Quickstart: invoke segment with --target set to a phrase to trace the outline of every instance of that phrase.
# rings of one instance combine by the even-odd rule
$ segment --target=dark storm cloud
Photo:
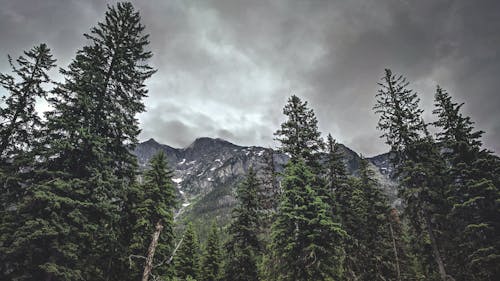
[[[148,83],[151,95],[146,101],[148,111],[139,116],[142,128],[141,139],[153,137],[161,142],[177,146],[187,146],[194,138],[202,136],[221,137],[239,144],[272,146],[272,135],[284,118],[280,110],[292,92],[309,101],[318,116],[321,130],[363,154],[371,155],[387,150],[375,129],[377,118],[372,111],[378,81],[386,67],[407,76],[412,86],[420,95],[427,120],[431,121],[432,101],[435,86],[439,84],[448,90],[458,102],[465,102],[464,111],[476,121],[478,128],[486,131],[484,139],[488,148],[500,151],[500,144],[498,79],[500,72],[500,1],[405,1],[401,0],[369,1],[135,1],[151,36],[152,64],[159,70]],[[38,42],[48,42],[61,64],[65,66],[84,41],[81,35],[102,18],[107,3],[100,1],[51,1],[2,0],[0,14],[0,53],[14,55]],[[6,60],[1,60],[0,71],[6,71]]]

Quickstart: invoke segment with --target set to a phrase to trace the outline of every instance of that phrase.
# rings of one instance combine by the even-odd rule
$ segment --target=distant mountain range
[[[192,144],[185,148],[178,149],[165,144],[161,144],[153,139],[138,144],[134,152],[141,168],[147,168],[148,162],[159,150],[163,150],[167,157],[173,173],[173,180],[177,187],[179,199],[179,209],[177,214],[184,218],[206,221],[216,219],[222,222],[227,221],[230,215],[230,211],[235,204],[235,190],[238,184],[252,165],[258,172],[265,164],[264,154],[270,149],[257,146],[240,146],[221,139],[203,137],[195,140]],[[386,153],[368,159],[375,174],[385,192],[389,197],[393,205],[400,205],[396,195],[396,184],[390,177],[392,170]],[[344,153],[347,170],[355,176],[359,168],[360,158],[357,153],[345,146],[340,145]],[[274,162],[277,170],[281,172],[289,157],[282,153],[275,151],[274,156]]]

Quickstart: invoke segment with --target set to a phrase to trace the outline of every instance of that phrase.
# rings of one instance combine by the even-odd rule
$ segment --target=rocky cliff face
[[[203,137],[196,139],[190,146],[180,149],[161,144],[152,139],[139,144],[134,152],[138,159],[141,168],[147,168],[149,159],[160,150],[164,150],[174,174],[173,180],[178,188],[180,203],[180,212],[185,216],[194,216],[199,219],[209,219],[214,216],[221,217],[228,217],[235,202],[234,192],[237,185],[252,165],[256,171],[261,171],[265,164],[264,154],[268,153],[268,148],[254,146],[248,147],[236,145],[224,140]],[[385,191],[394,204],[398,204],[394,180],[390,179],[391,169],[387,153],[369,159],[377,177]],[[357,153],[342,145],[345,156],[347,169],[350,173],[355,175],[359,167],[360,158]],[[274,162],[277,170],[281,171],[288,160],[288,156],[281,153],[274,152]]]

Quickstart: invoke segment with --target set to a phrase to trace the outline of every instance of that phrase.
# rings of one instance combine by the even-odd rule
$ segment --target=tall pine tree
[[[226,244],[227,260],[224,271],[224,276],[225,280],[244,281],[254,281],[259,280],[257,268],[258,257],[261,247],[258,237],[259,225],[259,211],[260,207],[258,195],[259,187],[259,182],[253,168],[250,168],[244,181],[238,186],[237,193],[238,206],[233,209],[232,216],[232,221],[228,229],[229,239]]]
[[[442,130],[437,135],[448,164],[448,175],[449,197],[453,206],[450,216],[453,228],[448,229],[448,236],[453,244],[449,251],[455,265],[455,269],[461,280],[494,280],[500,278],[500,271],[498,267],[500,260],[500,223],[498,219],[500,215],[500,158],[481,148],[480,138],[483,132],[474,130],[473,123],[470,118],[462,115],[461,110],[462,104],[454,103],[446,91],[438,86],[435,97],[435,113],[439,118],[434,124]]]
[[[152,54],[145,50],[149,38],[143,34],[144,27],[140,22],[140,17],[130,3],[119,3],[108,9],[104,19],[87,35],[88,45],[79,50],[68,70],[60,70],[66,79],[56,87],[50,102],[54,110],[47,113],[47,124],[40,145],[36,147],[37,162],[34,168],[34,183],[27,186],[24,196],[16,209],[15,231],[7,246],[16,264],[12,266],[11,278],[50,280],[121,280],[126,271],[126,254],[129,243],[124,238],[120,223],[125,195],[135,179],[136,161],[130,150],[136,142],[139,131],[136,114],[144,110],[142,98],[146,96],[144,81],[154,72],[145,62]]]
[[[273,280],[297,280],[301,281],[324,280],[336,280],[340,278],[342,257],[341,246],[345,233],[338,224],[334,222],[328,205],[323,201],[323,197],[317,194],[314,187],[314,175],[301,158],[290,161],[286,169],[282,184],[283,192],[275,222],[272,229],[272,241],[271,272],[267,275],[272,276]]]
[[[0,84],[6,91],[8,96],[4,98],[5,107],[0,108],[0,157],[2,163],[12,161],[11,157],[23,152],[34,146],[34,139],[37,135],[36,130],[41,128],[41,121],[35,108],[35,105],[38,98],[46,99],[47,95],[47,91],[42,87],[51,82],[48,76],[47,72],[54,67],[55,60],[53,59],[49,49],[46,44],[40,44],[27,51],[14,62],[9,55],[8,59],[15,77],[9,74],[0,74]]]
[[[184,233],[182,243],[180,246],[176,256],[174,257],[175,271],[176,276],[181,280],[189,280],[193,279],[197,280],[199,275],[200,259],[200,251],[198,239],[195,231],[193,227],[192,223],[189,223]]]
[[[131,209],[131,217],[124,221],[125,226],[132,224],[133,226],[129,233],[131,242],[130,253],[132,254],[147,257],[150,251],[154,250],[154,265],[163,264],[170,256],[171,250],[173,243],[173,213],[175,206],[175,189],[171,179],[172,173],[168,167],[167,158],[162,150],[150,160],[150,169],[145,172],[144,179],[144,183],[131,193],[127,201]],[[169,272],[165,265],[151,268],[151,273],[155,276],[164,276]],[[132,275],[138,280],[145,267],[143,263],[137,264],[136,262]],[[158,236],[157,245],[152,249],[150,237],[156,235]]]
[[[275,132],[276,139],[281,143],[280,151],[289,155],[293,159],[303,158],[307,165],[315,169],[319,169],[319,153],[324,146],[323,140],[321,139],[321,135],[318,129],[318,122],[312,109],[308,108],[308,104],[307,101],[303,101],[295,95],[292,95],[289,99],[282,112],[289,118],[285,122],[281,124],[281,128]]]
[[[446,271],[445,260],[439,234],[439,228],[447,224],[445,219],[447,211],[446,192],[444,185],[444,174],[445,164],[440,155],[438,147],[429,135],[426,125],[423,121],[421,115],[423,111],[418,106],[419,100],[416,93],[407,88],[409,84],[403,76],[395,76],[390,70],[386,69],[377,97],[377,102],[373,109],[380,115],[378,128],[383,131],[382,137],[386,139],[386,143],[391,146],[392,161],[396,168],[401,181],[400,188],[400,196],[404,199],[406,207],[406,213],[410,221],[420,249],[424,249],[421,259],[428,270],[427,278],[431,279],[436,267],[441,280],[445,281],[452,277]],[[436,266],[428,264],[426,256],[431,251]]]
[[[363,252],[364,260],[361,264],[363,265],[363,280],[395,280],[397,276],[397,269],[398,265],[391,245],[392,239],[390,229],[389,213],[391,209],[386,196],[383,192],[378,182],[374,177],[374,171],[370,168],[368,160],[362,158],[360,166],[358,183],[363,193],[364,201],[366,205],[365,214],[365,223],[363,227],[362,242],[364,250]],[[405,258],[402,255],[401,259]]]
[[[29,184],[31,171],[30,167],[35,159],[32,150],[38,140],[43,124],[35,108],[37,99],[47,99],[47,91],[43,88],[51,82],[47,73],[54,65],[55,61],[52,57],[50,50],[44,43],[34,47],[15,60],[7,56],[12,69],[13,75],[0,73],[0,84],[5,90],[7,95],[1,98],[0,118],[0,217],[5,218],[8,213],[4,213],[7,208],[13,208],[22,196],[25,185]],[[9,232],[6,230],[1,233]]]
[[[202,261],[200,278],[200,281],[217,281],[221,280],[222,264],[221,265],[222,260],[221,249],[218,231],[217,227],[215,222],[213,222],[209,235],[206,242],[205,251]]]

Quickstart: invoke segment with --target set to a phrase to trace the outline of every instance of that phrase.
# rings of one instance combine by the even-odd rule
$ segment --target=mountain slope
[[[134,151],[141,168],[145,169],[150,158],[160,150],[164,150],[174,174],[173,180],[177,185],[180,201],[178,215],[182,214],[181,218],[188,218],[192,220],[208,221],[216,219],[220,222],[228,221],[230,215],[230,211],[236,202],[234,195],[236,187],[251,166],[259,172],[264,165],[264,155],[269,148],[254,146],[249,147],[236,145],[225,140],[203,137],[195,140],[192,144],[185,148],[175,148],[159,143],[152,139],[139,144]],[[391,169],[387,153],[368,159],[377,178],[381,183],[384,190],[394,205],[398,205],[394,180],[390,179]],[[342,145],[341,146],[345,156],[347,170],[352,174],[356,174],[359,167],[360,159],[357,153]],[[288,156],[275,151],[274,156],[275,167],[280,172],[288,160]]]

